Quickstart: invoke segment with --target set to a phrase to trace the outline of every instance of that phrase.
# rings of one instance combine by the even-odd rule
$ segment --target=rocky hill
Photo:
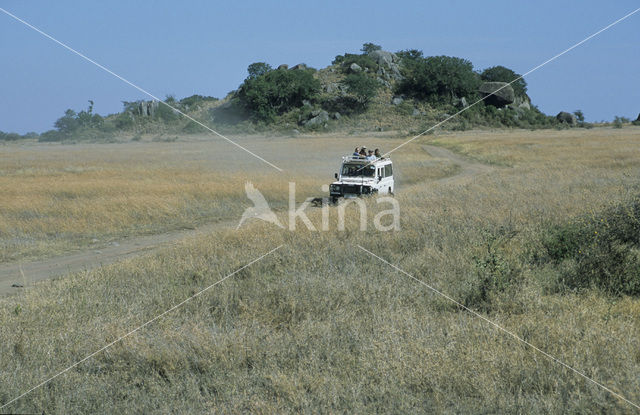
[[[172,96],[161,102],[148,101],[124,102],[123,112],[103,117],[94,113],[92,100],[87,109],[79,112],[68,110],[55,124],[56,129],[38,136],[41,141],[56,141],[70,139],[110,139],[116,136],[138,137],[144,134],[158,135],[200,133],[205,131],[194,119],[218,131],[230,132],[296,134],[303,131],[332,131],[357,132],[394,130],[402,134],[422,132],[454,114],[458,114],[437,128],[456,130],[487,127],[544,128],[564,128],[587,125],[579,110],[574,114],[563,112],[555,116],[544,115],[533,103],[527,93],[527,84],[516,72],[499,65],[478,72],[467,59],[445,56],[425,56],[419,50],[405,50],[394,53],[367,42],[358,54],[347,53],[337,56],[326,68],[314,69],[302,63],[291,66],[282,63],[275,68],[264,62],[249,64],[247,79],[223,99],[197,95],[178,100]],[[13,134],[11,139],[23,138]]]

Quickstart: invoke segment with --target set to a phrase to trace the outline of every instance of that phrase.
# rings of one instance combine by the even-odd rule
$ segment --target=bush
[[[304,100],[310,100],[316,97],[320,90],[320,82],[312,76],[312,70],[273,70],[254,78],[247,78],[240,87],[237,93],[237,98],[242,108],[247,111],[251,118],[256,121],[272,122],[276,115],[280,115],[294,108],[302,106]]]
[[[625,117],[615,116],[613,123],[613,127],[616,128],[621,128],[624,126],[622,125],[630,122],[630,120],[629,119]]]
[[[591,288],[597,288],[611,295],[640,295],[640,198],[636,197],[630,201],[622,203],[607,210],[597,217],[586,218],[547,230],[542,240],[543,251],[542,262],[551,262],[558,271],[558,278],[555,282],[557,290],[579,290]]]
[[[59,131],[55,130],[48,130],[40,135],[39,140],[41,142],[56,142],[61,141],[65,139],[65,135]]]
[[[180,114],[172,108],[176,108],[178,104],[174,96],[167,96],[165,100],[166,105],[161,102],[159,102],[154,114],[154,118],[159,119],[165,122],[171,123],[176,121],[180,118]]]
[[[514,88],[514,93],[519,96],[525,96],[527,91],[527,84],[524,78],[518,78],[521,76],[510,69],[499,65],[488,68],[481,72],[480,76],[481,80],[489,82],[505,82],[509,83],[516,79],[518,79],[510,85]]]
[[[358,73],[354,74],[350,74],[346,76],[342,83],[348,87],[348,92],[354,96],[363,109],[367,106],[371,99],[375,97],[381,85],[378,81],[363,73]]]
[[[504,226],[494,230],[484,230],[483,239],[482,253],[473,257],[475,263],[476,275],[471,281],[470,287],[465,294],[463,302],[465,306],[484,311],[490,311],[493,295],[518,287],[520,271],[505,257],[502,246],[517,234],[513,229]]]
[[[371,57],[366,54],[345,54],[345,55],[337,55],[332,64],[336,64],[340,65],[341,71],[344,73],[348,73],[351,65],[355,63],[363,69],[374,73],[378,70],[379,66]]]
[[[115,128],[122,130],[131,130],[134,126],[134,119],[132,113],[126,110],[116,116],[115,121]]]
[[[328,97],[324,99],[321,103],[321,107],[330,112],[338,112],[342,115],[346,115],[348,116],[356,114],[362,111],[363,107],[362,105],[354,95],[348,94],[334,97]],[[305,110],[302,107],[301,111]]]
[[[403,70],[405,78],[398,84],[397,93],[436,104],[452,104],[455,97],[466,97],[475,96],[479,83],[478,75],[473,72],[473,66],[470,61],[461,58],[444,56],[411,59],[407,60],[405,55],[403,62]]]
[[[15,141],[24,138],[29,138],[25,136],[23,136],[19,135],[21,134],[15,133],[7,133],[0,131],[0,141]]]
[[[87,109],[77,113],[71,109],[67,109],[64,116],[59,119],[53,124],[62,138],[69,138],[80,130],[97,129],[102,128],[104,121],[103,117],[98,114],[93,114],[93,109],[94,101],[89,100],[89,106]],[[49,136],[49,139],[43,141],[59,141],[50,139],[54,137],[59,138],[55,134]]]
[[[207,131],[207,129],[206,129],[199,124],[191,120],[189,120],[189,121],[183,128],[183,132],[190,134],[198,133],[202,133]]]
[[[203,103],[210,102],[214,102],[218,100],[217,98],[209,96],[204,96],[195,94],[189,97],[184,98],[179,101],[179,105],[186,110],[191,110],[199,108]]]

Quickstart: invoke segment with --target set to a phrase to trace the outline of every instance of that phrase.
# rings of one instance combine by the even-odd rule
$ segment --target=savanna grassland
[[[336,231],[336,213],[330,210],[331,231],[311,232],[299,221],[294,232],[258,221],[185,240],[172,247],[120,263],[43,282],[0,302],[0,406],[276,247],[281,248],[1,410],[44,413],[287,413],[291,412],[504,413],[633,413],[633,406],[519,342],[361,250],[358,244],[467,306],[635,403],[640,401],[640,301],[634,295],[608,293],[598,288],[558,289],[564,270],[545,258],[547,236],[567,223],[606,219],[607,210],[636,196],[640,179],[640,128],[631,128],[548,131],[472,131],[421,137],[392,155],[399,182],[396,197],[401,207],[400,232],[379,232],[371,225],[374,214],[389,207],[367,199],[369,226],[363,233],[355,205],[347,209],[347,231]],[[29,144],[2,147],[0,217],[3,262],[47,256],[87,246],[93,237],[102,241],[239,218],[245,208],[244,181],[251,180],[277,210],[287,207],[288,181],[296,181],[297,199],[319,194],[338,166],[338,157],[363,144],[386,151],[403,141],[392,137],[342,137],[337,135],[296,138],[241,138],[241,143],[285,170],[283,174],[222,143],[201,139],[163,143],[55,145]],[[449,159],[433,157],[425,149],[426,144],[448,148],[489,167],[473,171]],[[309,218],[320,228],[321,211],[309,209]]]

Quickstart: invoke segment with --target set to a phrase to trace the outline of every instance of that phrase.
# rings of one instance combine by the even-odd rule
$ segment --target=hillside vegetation
[[[383,51],[380,46],[366,43],[359,54],[346,53],[336,56],[329,66],[318,70],[301,63],[295,66],[281,65],[276,68],[265,62],[255,62],[247,68],[248,76],[239,87],[220,100],[209,96],[195,95],[178,100],[171,96],[160,102],[147,101],[123,102],[123,112],[106,116],[93,113],[93,101],[83,110],[68,109],[55,123],[55,128],[40,135],[33,133],[23,135],[0,132],[0,140],[10,141],[25,138],[37,138],[42,141],[85,140],[113,140],[124,137],[137,139],[142,135],[152,134],[166,141],[176,134],[203,133],[205,129],[190,117],[218,131],[251,133],[262,132],[293,134],[303,131],[331,131],[352,132],[392,130],[405,134],[419,133],[462,109],[466,110],[439,128],[451,130],[463,130],[480,127],[549,128],[589,127],[581,111],[564,112],[556,116],[545,115],[532,103],[527,93],[527,82],[511,69],[498,65],[477,71],[471,62],[462,58],[447,56],[424,56],[420,50],[405,50],[394,53]],[[628,119],[617,117],[614,126],[631,123]]]

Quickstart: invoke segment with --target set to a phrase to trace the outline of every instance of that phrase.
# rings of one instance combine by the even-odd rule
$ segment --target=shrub
[[[204,96],[195,94],[191,96],[184,98],[179,101],[180,106],[186,110],[190,110],[195,109],[199,107],[204,103],[209,102],[214,102],[218,100],[217,98],[209,96]]]
[[[294,108],[302,106],[304,100],[314,99],[320,90],[320,82],[312,76],[312,70],[273,70],[255,78],[247,78],[240,87],[237,93],[237,98],[240,104],[249,114],[254,121],[272,122],[275,116],[282,114]]]
[[[71,109],[65,110],[65,115],[57,120],[54,125],[62,137],[66,138],[70,137],[81,129],[85,130],[89,129],[100,128],[103,126],[104,121],[103,117],[98,114],[93,114],[93,109],[94,101],[89,100],[89,106],[87,109],[77,113]],[[48,138],[52,138],[56,135],[52,135]],[[50,140],[54,142],[59,140]]]
[[[516,95],[521,96],[525,96],[527,91],[527,82],[512,70],[503,66],[498,65],[493,67],[488,68],[481,72],[480,76],[481,80],[489,82],[505,82],[509,83],[516,79],[518,80],[510,84],[512,86]]]
[[[347,87],[347,94],[327,97],[321,102],[322,107],[328,111],[333,112],[338,112],[344,115],[351,115],[366,110],[370,102],[376,95],[378,90],[381,86],[377,80],[364,73],[354,73],[347,76],[340,82]]]
[[[199,124],[191,120],[189,120],[189,121],[183,128],[183,132],[190,134],[197,133],[202,133],[207,131],[206,129]]]
[[[132,113],[126,110],[119,114],[115,117],[115,128],[122,130],[128,130],[132,129],[134,125],[134,121]]]
[[[398,85],[397,92],[421,100],[428,101],[435,104],[452,103],[455,97],[463,97],[474,96],[479,85],[479,79],[473,70],[473,66],[470,61],[461,58],[444,56],[436,56],[425,58],[418,58],[404,62],[403,69],[405,78]]]
[[[483,240],[482,253],[473,257],[476,273],[475,278],[471,279],[471,284],[464,297],[464,305],[471,308],[479,309],[483,311],[490,311],[491,307],[491,297],[497,293],[501,293],[516,287],[519,281],[518,277],[520,274],[519,270],[509,261],[505,257],[502,246],[516,235],[515,231],[508,227],[501,227],[494,230],[485,230],[483,233]]]
[[[24,137],[17,133],[5,133],[1,131],[0,132],[0,141],[15,141],[23,138],[27,138],[28,137]]]
[[[548,229],[542,239],[543,253],[541,258],[553,264],[558,271],[558,279],[555,283],[558,289],[577,290],[597,288],[611,295],[640,295],[640,198],[635,198],[608,209],[596,217],[586,218],[558,227]]]
[[[377,92],[381,85],[378,81],[362,73],[357,73],[355,74],[350,74],[346,76],[342,83],[348,87],[348,92],[355,96],[356,100],[365,108],[372,98],[376,96]]]
[[[363,109],[362,105],[355,96],[350,94],[333,97],[326,97],[321,103],[321,107],[330,112],[338,112],[342,115],[351,115],[356,114]],[[304,107],[300,110],[303,111]]]
[[[154,114],[154,118],[159,119],[165,122],[173,122],[179,119],[180,115],[173,108],[177,107],[177,102],[174,96],[167,96],[165,100],[166,105],[160,102],[159,102]]]
[[[363,69],[374,73],[378,70],[379,66],[371,57],[366,54],[346,54],[344,55],[337,55],[332,64],[339,64],[342,72],[347,74],[351,65],[355,63]]]
[[[57,130],[50,130],[45,132],[40,135],[39,140],[41,142],[56,142],[61,141],[65,138],[64,134]]]
[[[613,127],[616,128],[621,128],[624,126],[622,125],[630,122],[630,120],[629,119],[625,117],[615,116],[613,123]]]

